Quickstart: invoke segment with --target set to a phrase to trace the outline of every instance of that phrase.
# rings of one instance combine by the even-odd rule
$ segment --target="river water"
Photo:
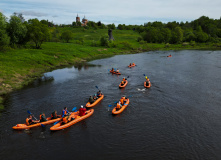
[[[4,105],[5,109],[0,111],[0,159],[15,159],[19,160],[28,159],[81,159],[110,160],[117,159],[121,160],[126,159],[176,159],[180,160],[185,159],[207,159],[212,160],[221,158],[221,51],[193,51],[185,50],[183,51],[159,51],[128,55],[120,55],[109,58],[92,61],[87,65],[80,67],[71,67],[62,69],[58,69],[48,73],[45,73],[45,77],[24,88],[9,95]],[[90,117],[66,129],[54,132],[49,131],[52,125],[48,125],[44,128],[40,127],[29,130],[16,131],[11,128],[18,123],[24,123],[27,116],[27,110],[30,110],[37,117],[41,112],[45,112],[46,116],[50,116],[51,112],[56,110],[60,113],[65,106],[70,110],[74,107],[78,108],[82,105],[85,105],[90,95],[94,94],[98,91],[95,85],[103,92],[105,96],[101,103],[94,107],[94,114]],[[126,109],[119,115],[113,116],[111,112],[114,106],[114,102],[119,100],[123,94],[130,98],[130,103]],[[144,89],[143,84],[145,78],[143,74],[146,74],[152,83],[152,87],[148,89]],[[119,89],[118,85],[123,78],[128,76],[128,84],[125,89]],[[122,75],[120,76],[110,74],[108,71],[111,67],[119,68]],[[127,65],[132,62],[136,62],[137,66],[133,68],[128,68]],[[171,59],[165,56],[172,54]]]

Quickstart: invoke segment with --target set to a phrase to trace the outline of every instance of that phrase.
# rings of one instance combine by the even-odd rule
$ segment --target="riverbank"
[[[19,89],[28,84],[37,78],[42,76],[44,73],[49,71],[58,67],[70,65],[75,65],[89,61],[95,59],[109,57],[114,55],[123,54],[139,53],[141,52],[157,50],[172,50],[195,49],[207,49],[211,50],[220,49],[220,47],[213,44],[196,44],[192,45],[188,44],[152,44],[144,42],[145,41],[137,42],[136,40],[139,36],[139,34],[133,31],[118,31],[112,32],[116,40],[110,43],[109,42],[109,46],[99,46],[99,36],[94,36],[99,31],[93,31],[88,30],[83,32],[83,34],[77,36],[77,32],[75,36],[78,38],[74,38],[70,43],[54,42],[47,42],[42,44],[42,49],[12,49],[5,52],[0,52],[0,58],[1,62],[0,71],[0,103],[2,103],[5,95],[15,90]],[[104,34],[107,31],[103,29],[100,35]]]

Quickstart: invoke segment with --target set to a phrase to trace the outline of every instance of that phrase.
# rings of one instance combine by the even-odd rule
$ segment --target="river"
[[[45,76],[26,87],[9,95],[4,104],[5,109],[0,111],[0,159],[14,160],[37,159],[68,159],[68,158],[81,160],[88,159],[102,160],[125,159],[129,160],[136,159],[175,159],[179,160],[186,159],[207,159],[212,160],[221,158],[221,51],[203,51],[185,50],[183,51],[158,51],[127,55],[118,55],[113,57],[91,61],[88,65],[58,69],[44,74]],[[43,111],[48,117],[55,109],[60,113],[65,106],[70,110],[74,107],[78,108],[82,105],[85,105],[90,95],[94,94],[98,91],[95,85],[104,93],[105,97],[98,105],[94,107],[94,114],[90,117],[66,129],[54,132],[50,132],[51,125],[21,131],[13,130],[12,127],[18,123],[24,123],[29,110],[37,117]],[[130,98],[130,103],[126,109],[119,115],[113,116],[111,112],[114,106],[114,102],[119,100],[123,94]],[[152,84],[151,88],[145,90],[143,84],[145,80],[144,73],[149,78]],[[128,85],[123,89],[119,89],[119,85],[123,77],[128,77]],[[112,68],[119,68],[122,75],[112,75],[108,70]],[[128,68],[127,65],[132,62],[137,63],[136,67]],[[172,57],[166,57],[172,53]]]

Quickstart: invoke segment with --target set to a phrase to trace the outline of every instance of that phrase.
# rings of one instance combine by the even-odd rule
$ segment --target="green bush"
[[[100,42],[101,46],[109,47],[109,43],[108,36],[103,36],[100,38]]]

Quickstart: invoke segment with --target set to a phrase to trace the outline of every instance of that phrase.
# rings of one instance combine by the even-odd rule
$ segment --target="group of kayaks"
[[[50,117],[47,118],[47,121],[34,124],[30,125],[24,124],[18,124],[12,127],[13,129],[18,130],[25,129],[29,129],[34,127],[43,126],[45,125],[54,123],[54,125],[49,129],[53,131],[64,129],[71,126],[72,125],[89,117],[94,113],[94,109],[90,109],[85,112],[85,115],[81,116],[79,116],[79,111],[75,111],[70,113],[69,117],[71,120],[67,123],[64,124],[62,120],[62,116],[60,115],[56,116],[59,118],[53,119]],[[117,108],[117,106],[113,108],[112,113],[113,114],[120,114],[128,106],[130,101],[129,98],[126,98],[124,104],[123,103],[120,109]],[[86,107],[89,108],[96,106],[104,97],[103,93],[101,96],[96,99],[93,103],[87,102]],[[125,88],[128,83],[128,82],[126,79],[124,85],[119,84],[119,88]],[[114,74],[121,75],[121,73],[114,71],[110,70],[110,72]],[[150,88],[151,84],[150,82],[148,87],[146,84],[144,81],[144,87],[149,88]],[[129,68],[136,66],[133,62],[132,66],[131,64],[127,67],[131,67]]]

